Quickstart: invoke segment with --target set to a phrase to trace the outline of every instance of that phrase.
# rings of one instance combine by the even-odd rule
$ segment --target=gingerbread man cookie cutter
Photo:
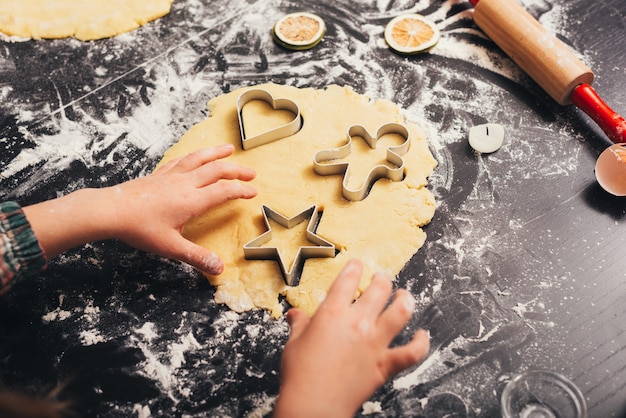
[[[375,137],[370,134],[362,125],[354,125],[350,126],[347,133],[347,143],[341,147],[317,152],[314,157],[314,170],[317,174],[325,176],[327,175],[344,174],[342,185],[342,195],[349,201],[359,201],[364,199],[375,182],[382,178],[387,178],[393,181],[402,181],[404,177],[404,162],[402,156],[408,152],[410,145],[410,135],[408,130],[403,124],[392,122],[380,126]],[[348,184],[350,163],[338,161],[348,156],[351,152],[352,137],[362,137],[371,149],[375,149],[377,141],[383,136],[389,134],[397,134],[405,139],[400,145],[387,147],[386,161],[390,162],[394,167],[382,164],[376,165],[368,174],[361,187],[357,189],[351,189]]]
[[[261,89],[252,89],[246,91],[239,96],[237,100],[237,108],[242,146],[245,151],[280,139],[288,137],[298,132],[302,126],[302,119],[299,107],[294,101],[286,98],[275,98],[268,91]],[[261,100],[266,102],[271,105],[274,110],[285,110],[289,111],[295,115],[293,120],[281,126],[251,137],[246,137],[244,122],[242,112],[244,106],[250,101]]]
[[[288,286],[297,286],[304,266],[304,261],[309,258],[335,258],[335,245],[317,235],[316,231],[320,216],[317,205],[312,206],[292,217],[288,218],[263,204],[262,210],[267,231],[243,246],[244,258],[252,260],[274,260],[278,262],[285,282]],[[293,262],[290,266],[286,265],[278,247],[262,246],[273,238],[270,219],[276,222],[285,228],[290,229],[304,221],[309,219],[306,231],[306,238],[312,245],[299,247]]]

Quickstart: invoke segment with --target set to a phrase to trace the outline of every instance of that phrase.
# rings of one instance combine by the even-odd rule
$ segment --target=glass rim
[[[500,405],[503,418],[514,417],[513,413],[510,408],[508,401],[516,385],[520,382],[533,377],[542,379],[546,381],[554,382],[568,394],[576,408],[578,414],[576,418],[587,418],[587,408],[585,399],[582,392],[571,380],[560,373],[543,369],[531,369],[522,372],[514,376],[506,385],[500,397]]]

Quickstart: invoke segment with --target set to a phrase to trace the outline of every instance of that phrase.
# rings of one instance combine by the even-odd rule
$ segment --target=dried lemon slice
[[[318,16],[307,12],[299,12],[286,15],[279,19],[275,24],[272,31],[275,39],[279,44],[289,49],[302,50],[312,48],[320,42],[325,34],[326,28],[324,21]]]
[[[435,46],[440,37],[440,32],[436,25],[421,15],[417,14],[405,14],[393,18],[387,25],[384,32],[384,37],[388,45],[397,52],[405,54],[414,54],[426,51]]]

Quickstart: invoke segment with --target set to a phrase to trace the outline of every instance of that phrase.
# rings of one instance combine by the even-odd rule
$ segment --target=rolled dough
[[[220,276],[206,276],[216,288],[215,299],[238,312],[260,308],[268,310],[274,318],[283,314],[279,295],[284,296],[289,304],[312,314],[324,298],[330,285],[345,263],[351,258],[361,258],[365,267],[365,274],[360,285],[360,292],[367,287],[374,272],[383,271],[394,277],[424,243],[426,236],[421,227],[432,220],[435,209],[434,197],[427,187],[427,178],[437,164],[428,148],[426,135],[417,125],[407,122],[401,117],[399,107],[386,100],[372,100],[346,87],[332,85],[323,90],[267,84],[254,87],[268,90],[275,98],[289,98],[299,105],[303,120],[302,129],[295,135],[244,151],[241,146],[236,101],[243,88],[213,99],[208,103],[209,117],[191,128],[180,140],[165,153],[160,164],[201,148],[226,143],[234,144],[236,149],[230,160],[255,169],[258,177],[251,184],[259,191],[255,199],[231,201],[189,223],[183,232],[188,238],[218,253],[225,263],[225,270]],[[385,179],[377,180],[365,200],[352,202],[343,199],[341,189],[343,175],[319,176],[312,170],[315,152],[344,145],[347,140],[347,129],[354,124],[361,124],[373,135],[383,123],[403,122],[410,132],[410,150],[403,156],[406,168],[405,178],[400,183]],[[246,260],[242,246],[265,232],[262,208],[263,203],[289,218],[316,204],[323,210],[316,233],[334,244],[340,252],[333,258],[312,258],[305,261],[299,285],[295,287],[285,286],[278,262],[269,260]],[[272,117],[274,128],[294,117],[289,112],[274,111],[263,100],[247,103],[242,111],[247,135],[270,129]],[[355,177],[368,170],[359,170],[359,161],[353,160]],[[385,155],[386,145],[375,149]],[[354,146],[353,154],[357,153],[359,146]]]
[[[148,22],[168,14],[173,0],[16,0],[0,0],[0,31],[6,35],[35,39],[75,37],[80,40],[92,40],[115,36],[122,33],[131,31]]]

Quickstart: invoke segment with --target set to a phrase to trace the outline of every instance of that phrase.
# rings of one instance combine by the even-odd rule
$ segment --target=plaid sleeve
[[[47,261],[46,256],[20,206],[15,202],[10,201],[0,203],[0,294],[6,292],[14,281],[41,271],[47,267]]]

